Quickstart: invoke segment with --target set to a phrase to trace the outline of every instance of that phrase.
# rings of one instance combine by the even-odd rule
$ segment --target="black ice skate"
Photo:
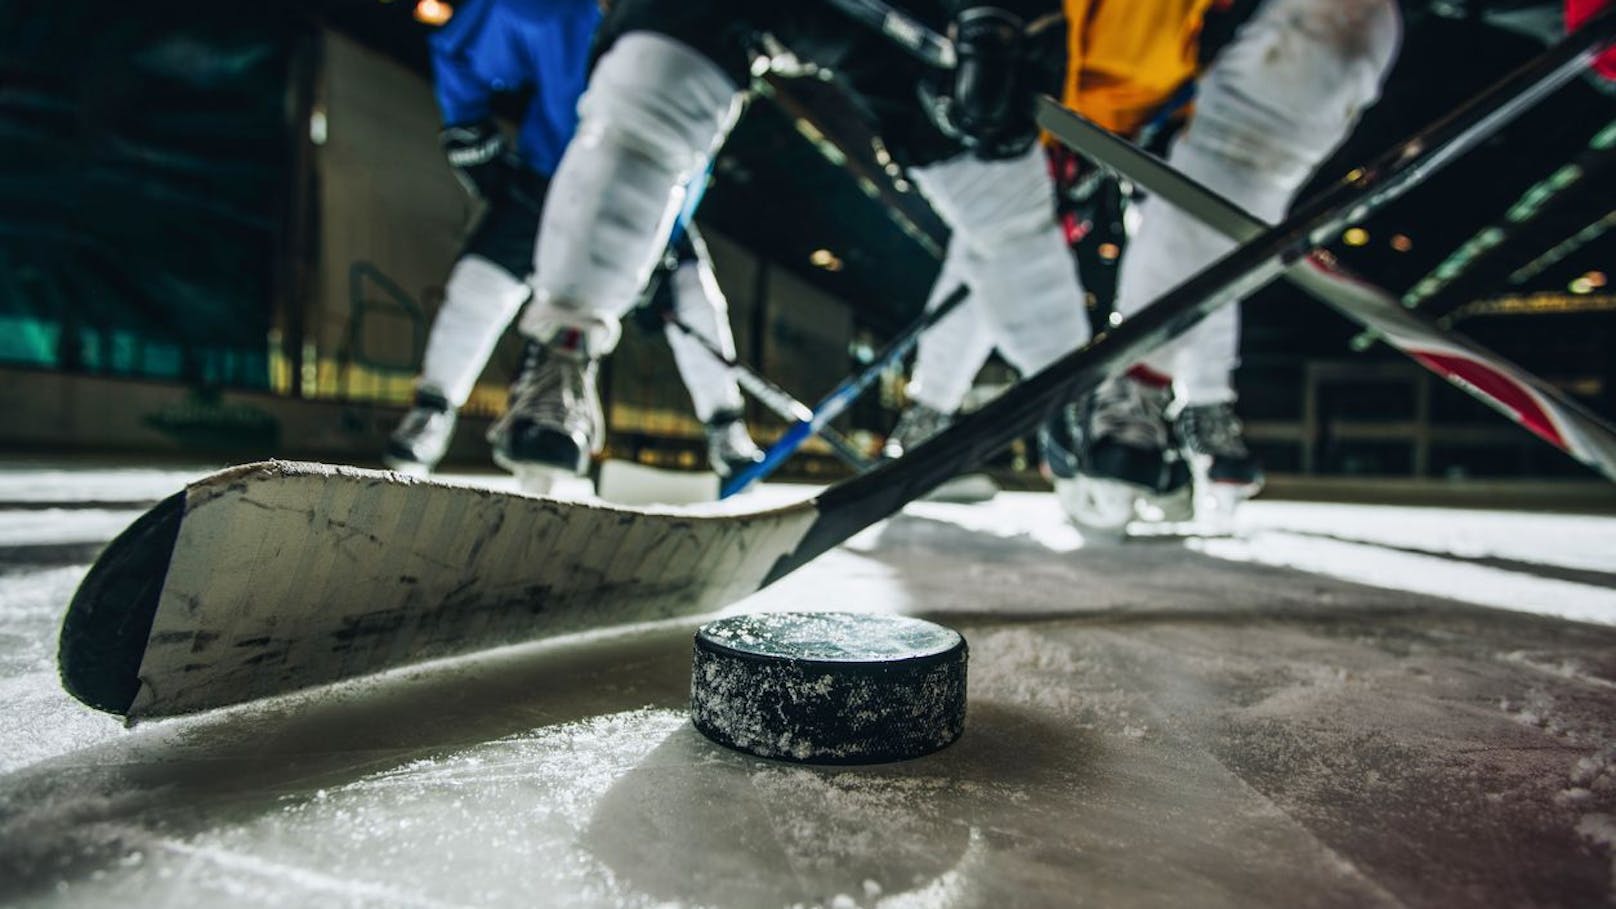
[[[708,445],[709,462],[720,478],[727,479],[745,469],[764,460],[764,454],[749,435],[742,414],[737,411],[721,411],[714,414],[704,427]]]
[[[888,436],[882,449],[882,457],[890,459],[896,459],[943,431],[953,422],[953,416],[916,401],[911,401]]]
[[[1230,516],[1240,502],[1255,495],[1263,487],[1264,475],[1260,462],[1249,450],[1243,439],[1242,424],[1229,402],[1205,405],[1185,406],[1175,419],[1175,429],[1192,467],[1202,503],[1217,515]]]
[[[1189,520],[1194,511],[1189,469],[1173,446],[1165,413],[1170,388],[1124,375],[1107,381],[1085,399],[1062,406],[1039,430],[1040,447],[1062,506],[1074,522],[1090,529],[1119,532],[1134,521],[1173,522]]]
[[[526,491],[545,494],[558,477],[583,475],[587,469],[592,455],[600,450],[604,437],[604,422],[596,385],[597,362],[587,351],[583,334],[574,330],[562,330],[547,345],[530,340],[525,348],[520,372],[511,385],[507,412],[488,432],[495,462],[518,477]]]
[[[417,391],[411,408],[391,435],[383,452],[383,462],[391,469],[411,475],[423,476],[432,472],[444,456],[451,441],[456,422],[456,411],[442,395],[432,388],[422,388]]]

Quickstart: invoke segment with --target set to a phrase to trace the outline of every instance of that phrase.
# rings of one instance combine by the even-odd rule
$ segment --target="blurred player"
[[[440,138],[451,168],[471,195],[486,202],[486,211],[449,275],[443,304],[433,324],[413,406],[389,440],[384,459],[392,468],[419,473],[430,472],[447,451],[457,416],[504,330],[530,295],[527,279],[551,176],[578,124],[576,109],[585,84],[590,44],[601,17],[594,0],[468,0],[430,41],[438,102],[445,125]],[[681,375],[706,430],[711,464],[723,476],[762,457],[741,420],[742,397],[730,370],[692,339],[670,328],[668,336]],[[690,228],[680,234],[669,280],[678,317],[727,353],[734,354],[725,301],[713,277],[700,239]],[[494,120],[492,105],[496,94],[530,92],[514,148]],[[495,458],[508,468],[520,468],[510,463],[496,444]]]

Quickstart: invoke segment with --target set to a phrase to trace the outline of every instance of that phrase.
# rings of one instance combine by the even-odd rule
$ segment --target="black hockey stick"
[[[955,49],[952,42],[913,17],[879,0],[828,0],[829,4],[855,20],[879,32],[925,63],[943,69],[952,69],[958,64]]]
[[[783,576],[937,487],[961,471],[982,464],[1014,440],[1032,431],[1051,409],[1089,391],[1158,346],[1192,328],[1207,313],[1250,294],[1308,256],[1347,225],[1378,211],[1495,133],[1553,91],[1584,73],[1595,51],[1610,40],[1616,20],[1615,12],[1603,15],[1440,120],[1391,149],[1373,164],[1354,170],[1332,189],[1167,293],[1122,324],[1016,386],[986,407],[967,415],[898,461],[832,487],[817,499],[818,516],[794,551],[778,560],[766,583]]]

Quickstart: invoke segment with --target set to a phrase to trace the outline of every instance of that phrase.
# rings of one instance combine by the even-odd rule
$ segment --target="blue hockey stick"
[[[848,377],[817,404],[810,418],[796,422],[766,451],[764,460],[741,471],[727,480],[721,488],[720,498],[728,498],[743,490],[751,484],[773,473],[814,435],[847,410],[881,373],[903,358],[913,349],[924,332],[962,304],[969,295],[969,289],[961,283],[940,304],[913,323],[888,345],[877,358],[862,370]]]

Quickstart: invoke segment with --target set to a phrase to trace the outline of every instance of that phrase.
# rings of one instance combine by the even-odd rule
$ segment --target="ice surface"
[[[1068,527],[1048,496],[1005,494],[979,506],[918,504],[736,609],[855,609],[920,615],[962,631],[971,646],[970,713],[962,739],[912,763],[831,769],[780,764],[731,752],[701,738],[685,717],[692,621],[539,644],[211,715],[126,729],[65,696],[55,681],[54,648],[59,616],[93,552],[129,515],[117,510],[0,508],[0,904],[52,906],[692,906],[961,907],[1109,905],[1598,905],[1616,898],[1616,541],[1613,519],[1255,502],[1235,538],[1099,545]],[[64,485],[94,503],[128,502],[173,492],[91,472]]]

